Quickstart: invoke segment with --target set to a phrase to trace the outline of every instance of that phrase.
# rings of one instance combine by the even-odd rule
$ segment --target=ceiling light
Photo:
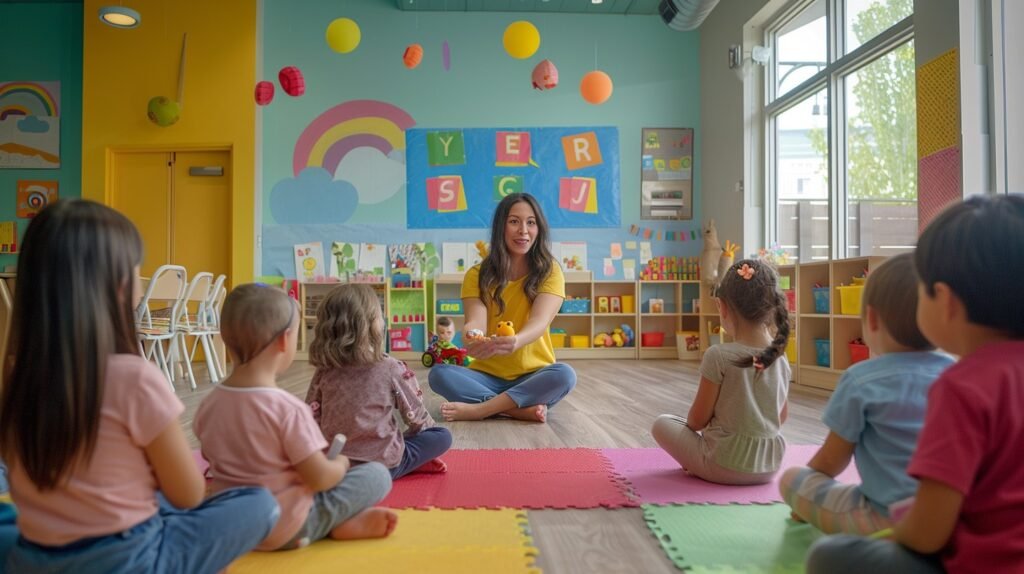
[[[137,11],[121,6],[106,6],[99,9],[99,17],[102,22],[113,27],[128,29],[137,27],[141,21],[141,15]]]
[[[603,0],[591,0],[591,3],[596,5],[598,4],[602,4],[603,2]]]

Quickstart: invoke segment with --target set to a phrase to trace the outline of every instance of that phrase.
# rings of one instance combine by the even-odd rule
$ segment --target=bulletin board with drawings
[[[693,142],[694,130],[690,128],[643,128],[641,146],[642,169],[641,174],[641,218],[660,220],[691,220],[693,216]]]

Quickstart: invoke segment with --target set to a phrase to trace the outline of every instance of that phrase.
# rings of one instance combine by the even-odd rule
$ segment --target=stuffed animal
[[[718,263],[717,272],[717,279],[719,280],[725,276],[725,274],[735,261],[735,253],[739,250],[740,246],[726,239],[726,243]]]
[[[506,337],[510,337],[515,335],[514,325],[512,321],[502,321],[498,323],[496,331],[497,336]]]
[[[713,218],[702,226],[702,235],[704,243],[701,258],[701,269],[702,279],[710,288],[718,284],[718,265],[724,251],[718,239],[717,232]]]

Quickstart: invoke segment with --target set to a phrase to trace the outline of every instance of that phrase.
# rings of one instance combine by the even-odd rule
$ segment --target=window
[[[766,226],[769,242],[777,242],[802,261],[870,255],[889,255],[912,249],[917,235],[916,103],[912,13],[914,0],[802,0],[791,5],[766,29],[765,39],[773,58],[766,77],[765,119],[767,192]]]

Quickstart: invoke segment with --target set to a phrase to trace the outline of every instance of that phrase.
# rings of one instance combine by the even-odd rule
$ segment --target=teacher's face
[[[522,201],[514,204],[511,208],[505,224],[505,238],[506,248],[512,256],[525,256],[530,250],[537,236],[537,225],[536,216],[529,203]]]

